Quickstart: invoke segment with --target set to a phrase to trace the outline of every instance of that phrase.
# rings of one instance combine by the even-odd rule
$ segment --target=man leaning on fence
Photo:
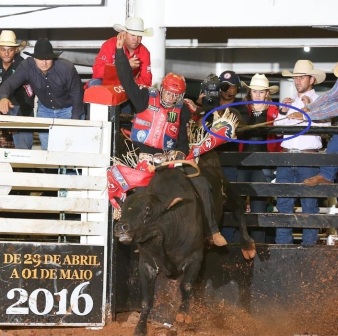
[[[295,65],[293,73],[284,69],[282,75],[288,77],[292,77],[298,94],[293,98],[284,98],[282,102],[300,109],[304,107],[304,102],[310,101],[312,102],[319,98],[314,89],[313,86],[324,81],[326,77],[325,71],[315,69],[312,62],[308,60],[298,60]],[[302,135],[281,142],[282,151],[292,153],[314,153],[319,151],[322,147],[322,141],[320,136],[314,135]],[[320,168],[313,166],[296,167],[291,166],[289,167],[277,167],[276,183],[303,183],[304,180],[318,174]],[[303,126],[307,126],[308,122],[287,118],[288,115],[296,111],[292,108],[282,107],[274,124],[278,126],[293,126],[298,125]],[[318,199],[314,197],[302,197],[300,200],[302,209],[302,213],[314,214],[319,212]],[[277,197],[277,208],[280,213],[294,213],[295,198],[289,197]],[[276,228],[276,244],[293,244],[293,232],[292,228]],[[308,246],[315,245],[318,239],[318,229],[307,229],[303,229],[302,240],[302,246]],[[330,125],[330,122],[319,124],[325,126]],[[291,135],[284,135],[285,138]]]
[[[83,91],[81,79],[74,66],[70,61],[59,58],[59,54],[55,53],[51,43],[47,38],[39,38],[35,45],[33,53],[25,52],[24,53],[31,56],[21,62],[15,73],[3,83],[0,88],[0,112],[7,114],[13,106],[9,98],[17,88],[25,83],[29,83],[38,98],[37,117],[46,118],[71,119],[80,119],[84,118],[84,114]],[[48,133],[44,133],[40,132],[39,135],[42,149],[46,150],[48,146]]]
[[[327,119],[338,116],[338,78],[333,88],[328,91],[315,101],[313,102],[308,102],[303,109],[308,115],[312,120],[320,120]],[[338,172],[338,165],[336,166],[321,166],[319,174],[305,180],[304,179],[304,184],[310,186],[314,186],[320,184],[334,183]],[[338,153],[338,134],[333,134],[327,145],[326,152],[328,154]],[[295,112],[287,116],[291,119],[297,119],[302,120],[306,117],[300,112]],[[338,77],[338,62],[333,70],[335,76]]]
[[[19,65],[24,59],[20,56],[20,52],[26,47],[27,43],[26,41],[17,42],[15,32],[8,30],[3,30],[0,35],[0,87],[4,84],[6,80],[15,73]],[[34,94],[29,84],[25,83],[20,86],[8,97],[12,106],[8,111],[8,115],[17,116],[27,116],[34,117]],[[11,132],[14,143],[15,149],[31,149],[33,145],[33,132],[20,131],[16,130]],[[10,141],[9,137],[11,136],[10,132],[6,131],[1,132],[5,138]]]

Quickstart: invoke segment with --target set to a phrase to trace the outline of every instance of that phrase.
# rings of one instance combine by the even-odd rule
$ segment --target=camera
[[[201,85],[201,92],[205,94],[205,97],[202,98],[202,109],[207,112],[211,110],[220,105],[220,103],[219,92],[221,83],[217,76],[211,78],[207,78]]]

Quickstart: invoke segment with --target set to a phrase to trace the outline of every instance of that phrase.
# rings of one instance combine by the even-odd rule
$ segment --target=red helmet
[[[163,79],[161,84],[163,88],[164,89],[173,93],[180,94],[184,94],[186,90],[186,84],[185,79],[183,76],[172,73],[168,73]]]

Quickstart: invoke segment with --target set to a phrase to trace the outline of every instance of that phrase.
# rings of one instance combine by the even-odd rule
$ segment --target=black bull
[[[182,274],[180,285],[182,299],[175,321],[190,323],[189,304],[193,285],[197,279],[202,263],[204,247],[204,235],[203,224],[204,216],[202,202],[189,178],[179,169],[160,168],[152,179],[146,191],[128,196],[122,207],[122,215],[120,219],[115,225],[114,232],[119,241],[126,244],[134,243],[138,245],[139,255],[139,271],[141,286],[141,315],[133,335],[147,335],[147,319],[154,302],[155,278],[160,271],[168,277],[176,277]],[[221,173],[217,155],[211,153],[200,160],[199,165],[201,171],[207,178],[213,189],[213,193],[216,218],[220,221],[223,210],[223,198],[221,186]],[[246,259],[254,258],[255,253],[255,245],[247,232],[244,220],[244,202],[240,196],[229,195],[229,183],[225,183],[223,187],[227,193],[227,204],[232,207],[241,232],[241,245],[243,254]]]

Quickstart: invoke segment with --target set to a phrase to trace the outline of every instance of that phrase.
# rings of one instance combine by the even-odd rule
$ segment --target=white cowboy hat
[[[142,18],[136,17],[130,17],[126,19],[125,26],[123,26],[119,24],[115,24],[113,27],[117,32],[125,31],[132,35],[149,37],[153,36],[153,30],[152,28],[148,28],[144,29],[144,23]]]
[[[288,77],[295,77],[299,76],[308,75],[315,77],[316,80],[315,83],[316,84],[322,83],[325,79],[326,75],[324,71],[318,69],[314,69],[314,66],[312,62],[308,60],[298,60],[295,65],[293,73],[287,70],[282,70],[282,75]]]
[[[262,90],[269,90],[270,94],[274,94],[274,93],[278,92],[279,88],[277,85],[269,86],[269,81],[264,74],[260,74],[256,73],[252,78],[249,85],[242,81],[242,86],[246,87],[247,89]]]
[[[333,71],[334,74],[337,78],[338,76],[338,63],[337,63],[334,68]]]
[[[2,30],[1,34],[0,35],[0,46],[13,47],[18,47],[18,51],[21,52],[27,45],[27,41],[22,41],[21,43],[17,43],[16,38],[16,36],[14,32],[9,30]]]

